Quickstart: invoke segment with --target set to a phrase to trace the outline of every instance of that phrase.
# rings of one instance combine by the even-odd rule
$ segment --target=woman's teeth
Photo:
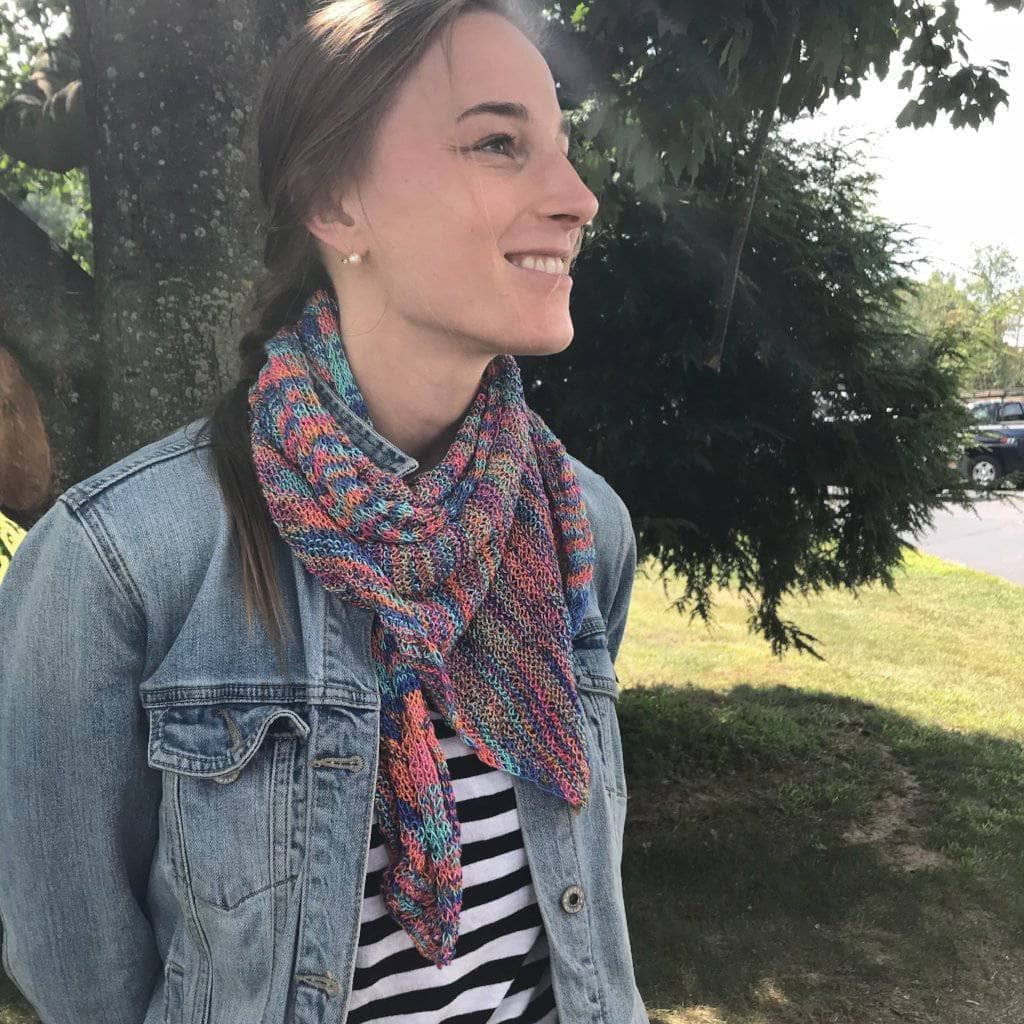
[[[540,271],[551,274],[560,275],[566,272],[565,261],[556,257],[528,256],[511,256],[505,257],[514,265],[522,268]]]

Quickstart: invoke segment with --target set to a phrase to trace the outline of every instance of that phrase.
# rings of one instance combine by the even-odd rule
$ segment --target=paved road
[[[1024,494],[1017,492],[1006,497],[979,499],[973,512],[954,506],[934,513],[934,529],[916,538],[915,544],[925,552],[968,567],[990,573],[1024,585]]]

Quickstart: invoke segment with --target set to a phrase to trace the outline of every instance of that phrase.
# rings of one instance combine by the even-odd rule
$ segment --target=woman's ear
[[[306,229],[324,245],[344,256],[358,249],[360,242],[358,229],[354,218],[345,210],[342,194],[332,192],[329,200],[319,205],[305,222]]]

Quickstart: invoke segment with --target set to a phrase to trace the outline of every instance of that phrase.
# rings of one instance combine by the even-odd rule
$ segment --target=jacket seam
[[[621,587],[621,578],[624,567],[629,544],[629,540],[628,533],[632,531],[631,523],[626,519],[629,515],[628,508],[622,500],[621,497],[616,494],[620,508],[621,541],[616,562],[615,563],[619,578],[617,585]],[[625,511],[625,515],[621,514]]]
[[[83,505],[80,509],[76,509],[60,496],[73,519],[78,522],[119,593],[141,622],[145,621],[141,593],[114,544],[102,520],[94,510]]]
[[[185,436],[176,441],[168,442],[144,456],[115,463],[108,471],[74,485],[69,488],[60,496],[73,511],[77,512],[89,504],[105,491],[129,477],[147,468],[172,459],[188,452],[210,447],[212,442],[208,435],[202,438]],[[186,424],[184,430],[192,424]]]
[[[601,586],[597,588],[598,597],[605,588],[603,585],[606,581],[614,583],[608,608],[598,608],[607,629],[609,613],[614,607],[623,582],[623,572],[629,541],[627,532],[630,528],[627,524],[628,509],[609,483],[602,477],[612,496],[619,508],[620,540],[614,560],[609,561],[606,554],[604,559],[597,558],[598,567],[603,574]]]

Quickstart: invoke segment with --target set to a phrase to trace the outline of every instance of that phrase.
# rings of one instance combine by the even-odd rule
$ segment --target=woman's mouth
[[[558,283],[564,282],[571,283],[572,279],[568,274],[569,259],[551,256],[540,256],[508,254],[504,257],[512,266],[523,271],[539,280],[545,277],[549,279],[555,278]]]

